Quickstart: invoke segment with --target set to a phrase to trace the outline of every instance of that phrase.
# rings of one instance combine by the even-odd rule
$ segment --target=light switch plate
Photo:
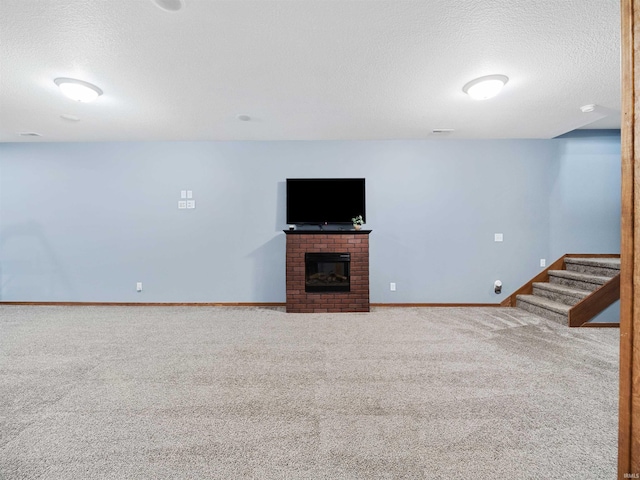
[[[178,209],[186,209],[187,207],[187,201],[181,200],[182,201],[178,201]]]
[[[194,209],[196,208],[195,204],[195,200],[187,200],[186,203],[186,208],[189,209]]]
[[[503,242],[503,234],[501,233],[495,233],[494,236],[494,241],[497,242]]]
[[[181,193],[180,198],[184,199],[187,198],[187,191],[185,190],[181,190]]]

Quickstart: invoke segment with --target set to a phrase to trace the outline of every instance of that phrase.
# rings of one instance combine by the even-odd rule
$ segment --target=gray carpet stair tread
[[[611,279],[610,277],[594,275],[577,272],[570,271],[566,270],[551,270],[548,272],[550,276],[560,277],[583,282],[602,285],[606,283]]]
[[[579,298],[583,298],[591,294],[592,292],[586,290],[582,290],[569,287],[564,285],[545,282],[534,282],[533,287],[562,294],[573,297]]]
[[[533,295],[517,295],[517,300],[549,310],[558,313],[562,315],[568,315],[569,310],[573,307],[542,297]]]
[[[569,263],[594,266],[605,267],[615,269],[620,269],[620,258],[615,258],[611,257],[605,258],[591,258],[569,257],[565,257],[565,263]]]

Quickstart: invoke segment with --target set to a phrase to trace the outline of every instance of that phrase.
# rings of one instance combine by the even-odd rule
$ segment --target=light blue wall
[[[554,163],[551,174],[552,186],[550,197],[550,251],[552,257],[559,257],[566,253],[620,253],[620,235],[621,169],[620,163],[621,147],[619,131],[604,131],[577,131],[558,139],[554,140],[558,145],[558,159]]]
[[[620,136],[596,136],[550,140],[257,142],[42,143],[0,144],[0,301],[221,302],[285,302],[285,178],[290,177],[365,177],[367,181],[367,228],[372,228],[370,262],[371,301],[377,303],[497,303],[540,270],[539,258],[553,259],[566,251],[619,251]],[[181,189],[194,191],[196,210],[177,210]],[[502,296],[493,294],[493,282],[498,278],[505,284]],[[504,243],[493,242],[495,232],[504,233]],[[136,294],[135,282],[143,281],[144,291]],[[389,291],[389,282],[397,283],[397,292]]]
[[[621,147],[619,131],[575,131],[557,140],[560,145],[559,158],[553,173],[554,183],[550,198],[550,249],[552,257],[557,258],[566,253],[620,253],[620,204],[621,172],[620,163]],[[595,322],[618,322],[620,317],[619,300],[590,321]]]

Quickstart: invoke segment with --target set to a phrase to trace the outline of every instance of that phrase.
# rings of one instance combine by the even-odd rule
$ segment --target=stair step
[[[571,307],[567,305],[542,297],[535,295],[516,295],[516,305],[517,307],[535,314],[553,321],[555,321],[564,325],[568,325],[568,314]]]
[[[611,257],[601,258],[600,257],[594,258],[566,257],[565,260],[566,269],[569,271],[574,271],[599,276],[605,276],[611,278],[620,273],[620,258],[615,258]]]
[[[575,305],[591,293],[590,291],[572,288],[567,286],[555,283],[549,283],[533,282],[533,293],[534,295],[547,298],[551,300],[571,306]]]
[[[610,280],[611,278],[606,276],[594,275],[579,272],[564,270],[551,270],[548,272],[549,276],[549,282],[552,283],[564,285],[574,289],[585,290],[592,292],[599,288]]]

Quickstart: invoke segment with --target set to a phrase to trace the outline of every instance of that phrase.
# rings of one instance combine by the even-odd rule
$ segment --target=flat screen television
[[[366,222],[365,178],[294,178],[286,180],[286,224],[352,224],[352,218],[361,215]]]

